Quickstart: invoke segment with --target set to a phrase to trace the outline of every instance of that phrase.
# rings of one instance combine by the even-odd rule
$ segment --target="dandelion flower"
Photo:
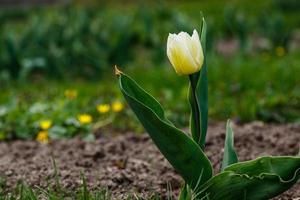
[[[82,124],[88,124],[92,122],[92,116],[88,114],[80,114],[82,115],[78,115],[78,117],[77,117],[79,122]]]
[[[118,112],[122,111],[124,107],[123,103],[119,101],[116,101],[112,103],[112,109],[114,112]]]
[[[47,131],[40,131],[37,135],[36,140],[44,144],[47,144],[49,142],[49,138],[48,133]]]
[[[99,113],[103,114],[109,112],[110,109],[110,105],[108,104],[98,104],[100,105],[96,105],[98,106],[96,107]]]
[[[52,121],[50,120],[44,120],[40,121],[39,125],[42,130],[48,130],[52,125]]]

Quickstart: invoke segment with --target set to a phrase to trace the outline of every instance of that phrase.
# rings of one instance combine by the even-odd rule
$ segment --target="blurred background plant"
[[[199,26],[202,10],[208,22],[209,89],[210,119],[219,120],[234,118],[238,122],[245,122],[253,120],[261,120],[267,122],[300,122],[300,93],[299,89],[300,59],[300,3],[296,0],[235,1],[215,0],[191,1],[149,1],[143,2],[131,0],[124,2],[116,1],[69,1],[60,3],[39,5],[28,0],[19,5],[17,0],[12,2],[0,0],[0,135],[0,140],[11,139],[36,139],[45,143],[52,139],[67,138],[77,135],[86,139],[93,139],[95,135],[104,132],[130,131],[141,132],[141,127],[136,127],[137,123],[126,119],[134,117],[122,101],[112,69],[115,64],[125,68],[127,73],[133,75],[141,85],[162,102],[168,102],[166,109],[176,114],[168,116],[177,125],[181,127],[187,126],[189,117],[184,114],[189,108],[179,102],[187,97],[184,78],[179,78],[174,74],[166,57],[166,39],[169,32],[190,31]],[[48,120],[52,123],[46,130],[41,127],[41,123]]]

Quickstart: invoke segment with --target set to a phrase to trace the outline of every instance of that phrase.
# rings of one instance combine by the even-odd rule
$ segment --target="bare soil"
[[[177,193],[182,182],[180,178],[163,157],[147,135],[148,134],[138,135],[131,133],[127,133],[114,136],[105,136],[102,134],[96,141],[90,142],[86,142],[77,138],[69,140],[52,141],[49,145],[40,144],[34,141],[14,141],[6,143],[0,143],[0,177],[6,180],[6,190],[8,191],[14,187],[18,180],[24,180],[31,186],[45,188],[54,183],[48,180],[53,176],[54,169],[52,161],[52,156],[55,160],[58,167],[61,184],[64,188],[74,189],[82,184],[81,173],[85,174],[89,188],[94,189],[105,187],[109,188],[115,198],[122,199],[129,193],[140,193],[146,197],[154,193],[165,196],[167,192],[167,184],[171,185],[175,194]],[[241,125],[234,125],[235,137],[235,144],[239,157],[241,161],[253,159],[259,156],[268,155],[296,155],[299,149],[300,135],[300,125],[293,124],[277,125],[258,122]],[[206,152],[213,164],[215,171],[219,171],[225,136],[225,123],[214,123],[209,126]],[[300,184],[298,183],[290,190],[276,199],[299,199],[300,195]]]

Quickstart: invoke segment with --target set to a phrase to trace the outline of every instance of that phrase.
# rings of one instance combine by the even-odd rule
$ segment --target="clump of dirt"
[[[6,191],[12,189],[20,179],[25,181],[30,185],[45,188],[52,184],[51,179],[53,177],[54,169],[52,161],[52,156],[55,160],[58,167],[60,180],[63,187],[70,189],[74,189],[80,186],[82,181],[80,174],[82,173],[86,176],[88,187],[94,189],[105,187],[109,188],[114,197],[122,198],[129,193],[139,193],[145,196],[155,193],[165,196],[167,192],[167,184],[171,185],[175,194],[177,194],[182,182],[180,178],[160,153],[151,140],[146,134],[140,136],[130,133],[114,136],[101,136],[96,141],[90,142],[86,142],[77,138],[69,140],[54,141],[47,145],[43,145],[33,141],[16,141],[5,143],[0,143],[0,176],[6,180]],[[298,153],[300,138],[300,125],[291,124],[283,125],[264,124],[260,122],[254,122],[249,124],[234,126],[235,136],[235,144],[239,157],[241,161],[253,159],[259,156],[268,155],[295,155]],[[225,136],[225,123],[216,123],[209,126],[206,152],[211,161],[216,172],[219,172]],[[276,199],[291,199],[296,197],[300,197],[300,184],[296,184],[293,188]]]

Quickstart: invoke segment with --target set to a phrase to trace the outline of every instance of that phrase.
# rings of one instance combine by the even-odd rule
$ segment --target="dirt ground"
[[[51,157],[53,156],[58,166],[62,186],[66,188],[71,189],[78,187],[82,183],[80,174],[83,172],[87,179],[88,186],[92,189],[107,187],[112,191],[114,197],[122,199],[124,194],[133,193],[140,193],[147,196],[153,193],[158,193],[163,196],[166,195],[167,187],[168,182],[172,187],[175,194],[181,184],[181,179],[172,169],[168,163],[162,156],[146,134],[138,136],[131,133],[127,133],[114,136],[100,136],[96,141],[90,142],[84,142],[77,138],[69,140],[55,141],[47,145],[43,145],[33,141],[15,141],[7,143],[0,143],[0,177],[6,180],[6,187],[8,190],[16,185],[18,180],[22,179],[32,186],[47,187],[52,176],[54,171]],[[252,122],[252,123],[241,125],[234,125],[235,137],[235,144],[239,157],[241,161],[252,159],[264,155],[295,155],[298,153],[300,138],[300,125],[291,124],[281,125],[276,125],[264,124],[260,122]],[[225,135],[225,123],[215,123],[209,125],[207,147],[206,152],[213,163],[215,171],[219,171]],[[300,184],[298,183],[291,190],[275,199],[298,199],[300,196]]]

